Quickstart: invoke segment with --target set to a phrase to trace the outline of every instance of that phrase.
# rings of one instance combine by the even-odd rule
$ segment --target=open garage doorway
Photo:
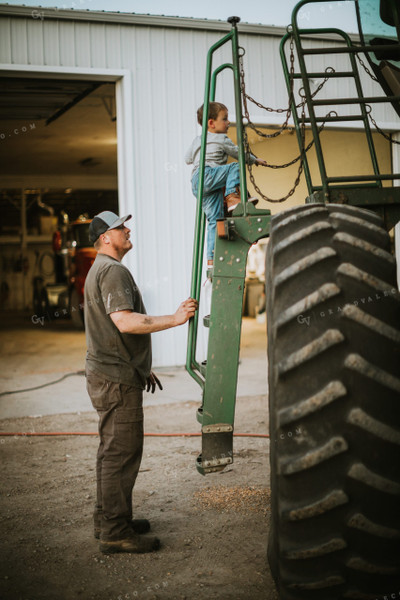
[[[0,77],[0,215],[0,308],[4,316],[8,311],[29,311],[35,315],[40,307],[48,319],[49,314],[71,317],[71,302],[78,305],[81,300],[77,277],[83,287],[82,273],[76,272],[80,268],[87,271],[91,263],[90,251],[86,257],[87,266],[79,267],[74,257],[76,250],[90,245],[87,236],[88,220],[103,209],[118,212],[117,147],[115,84],[105,81],[87,81],[80,79],[38,78],[12,75]],[[74,226],[86,223],[87,227],[78,229]],[[76,311],[79,321],[82,317],[82,311]]]

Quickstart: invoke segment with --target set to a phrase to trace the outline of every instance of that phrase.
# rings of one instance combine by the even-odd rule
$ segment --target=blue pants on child
[[[236,191],[236,186],[240,184],[239,163],[230,163],[230,164],[213,167],[206,166],[204,176],[204,185],[202,203],[202,208],[206,216],[208,224],[207,233],[207,260],[213,260],[216,230],[216,220],[224,217],[223,200],[223,189],[225,186],[225,196]],[[193,175],[192,180],[192,188],[193,194],[197,197],[199,177],[199,169],[197,169]]]

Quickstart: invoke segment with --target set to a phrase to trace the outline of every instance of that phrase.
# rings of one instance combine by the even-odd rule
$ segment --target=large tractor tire
[[[294,208],[273,217],[266,266],[267,323],[268,331],[271,484],[272,512],[268,557],[281,600],[322,600],[391,598],[400,591],[400,297],[397,290],[394,259],[390,252],[389,237],[376,213],[348,206],[313,204]]]

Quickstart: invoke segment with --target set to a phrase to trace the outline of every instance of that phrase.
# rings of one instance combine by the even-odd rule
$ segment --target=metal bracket
[[[203,475],[222,471],[227,465],[232,464],[233,460],[232,456],[217,459],[213,457],[211,460],[206,460],[203,462],[201,453],[196,460],[196,467],[199,473]]]
[[[220,219],[217,219],[217,233],[218,237],[225,239],[232,239],[232,237],[230,234],[230,227],[227,220],[224,218]]]
[[[223,458],[213,458],[210,460],[206,460],[203,462],[203,466],[206,467],[220,467],[223,465],[229,465],[233,462],[233,458],[230,456]]]
[[[204,468],[213,467],[220,467],[225,466],[232,463],[234,458],[230,457],[226,457],[224,458],[214,458],[210,460],[206,460],[202,463]]]
[[[202,427],[202,432],[204,433],[208,433],[229,432],[233,431],[233,426],[229,424],[211,424]]]

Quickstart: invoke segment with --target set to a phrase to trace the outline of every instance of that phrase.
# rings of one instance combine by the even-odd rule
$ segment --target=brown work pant
[[[95,527],[100,525],[101,533],[101,539],[110,541],[122,539],[131,535],[132,530],[130,524],[132,517],[132,492],[139,469],[143,450],[143,409],[142,405],[143,393],[141,389],[123,384],[112,382],[87,370],[87,390],[93,405],[99,416],[99,430],[100,442],[97,455],[96,473],[97,477],[97,499],[94,513]]]

